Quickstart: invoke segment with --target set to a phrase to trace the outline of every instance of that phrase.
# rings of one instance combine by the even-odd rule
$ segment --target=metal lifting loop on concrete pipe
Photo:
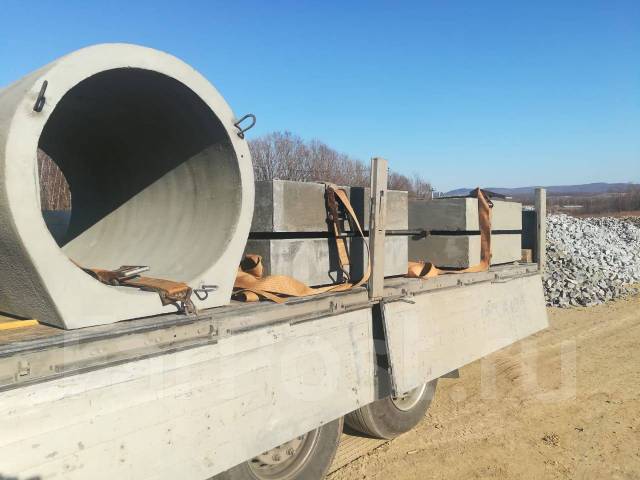
[[[77,328],[175,311],[175,306],[162,306],[157,294],[132,288],[104,285],[78,267],[114,269],[124,265],[149,265],[149,276],[184,282],[196,290],[202,285],[217,285],[205,295],[193,298],[196,308],[208,308],[228,303],[251,223],[254,199],[254,185],[250,154],[246,141],[238,136],[233,112],[219,93],[203,76],[175,57],[153,49],[124,44],[102,44],[76,51],[43,67],[0,91],[0,310],[65,328]],[[72,207],[69,223],[63,235],[54,240],[41,213],[38,155],[51,157],[66,179],[71,195]]]

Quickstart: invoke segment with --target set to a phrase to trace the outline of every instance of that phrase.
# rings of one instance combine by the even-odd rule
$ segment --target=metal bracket
[[[207,299],[209,295],[210,292],[213,292],[218,290],[218,286],[216,285],[209,285],[203,284],[200,288],[196,289],[193,289],[193,292],[199,300],[203,301]]]
[[[39,93],[35,103],[33,109],[36,112],[41,112],[46,102],[46,100],[45,93],[48,85],[48,81],[46,80],[45,80],[42,85]]]
[[[233,124],[240,131],[236,134],[243,140],[246,132],[255,126],[256,122],[256,116],[252,114],[246,114]],[[251,119],[252,121],[247,127],[243,128],[240,126],[245,119]]]

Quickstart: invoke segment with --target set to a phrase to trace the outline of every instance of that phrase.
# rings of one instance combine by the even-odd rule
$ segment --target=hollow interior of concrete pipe
[[[195,278],[221,255],[235,227],[241,200],[241,182],[236,154],[225,129],[211,109],[190,89],[176,80],[155,71],[132,68],[118,68],[98,73],[78,83],[61,98],[44,126],[38,145],[42,158],[50,157],[63,174],[71,194],[71,210],[68,227],[60,229],[60,216],[45,211],[45,219],[56,240],[68,257],[84,267],[113,269],[123,265],[145,265],[150,267],[150,276],[185,281]]]

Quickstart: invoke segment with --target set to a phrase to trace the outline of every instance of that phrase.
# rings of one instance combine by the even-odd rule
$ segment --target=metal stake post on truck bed
[[[384,267],[386,220],[386,207],[387,173],[388,168],[387,161],[381,158],[373,158],[371,164],[371,184],[370,188],[371,194],[370,221],[369,219],[370,233],[369,239],[370,263],[371,275],[369,279],[369,297],[373,300],[379,300],[382,298],[384,285]]]

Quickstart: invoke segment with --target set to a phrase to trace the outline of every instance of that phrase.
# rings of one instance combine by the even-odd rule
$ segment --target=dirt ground
[[[329,480],[364,479],[385,479],[549,478],[640,479],[640,295],[597,307],[564,310],[549,309],[550,328],[519,343],[461,369],[459,379],[444,379],[440,381],[434,402],[427,416],[415,429],[378,447],[332,474]]]

